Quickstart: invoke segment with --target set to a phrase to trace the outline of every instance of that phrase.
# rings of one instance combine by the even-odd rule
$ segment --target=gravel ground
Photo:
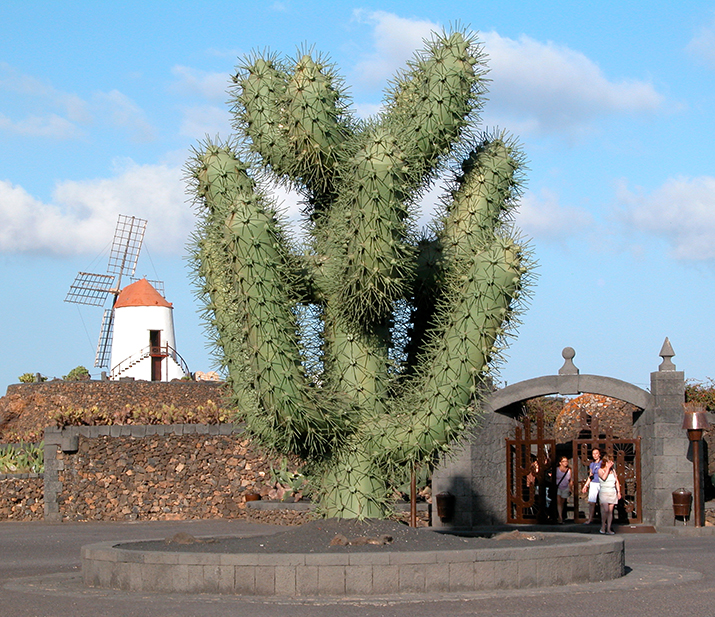
[[[307,523],[284,532],[264,536],[196,538],[184,533],[168,536],[165,540],[147,541],[117,544],[117,548],[132,550],[210,553],[290,553],[412,551],[454,550],[473,548],[495,548],[585,542],[588,538],[572,535],[514,531],[487,537],[464,537],[435,532],[420,528],[412,528],[398,522],[387,520],[350,520],[324,519]],[[375,544],[365,543],[365,539],[381,540],[385,535],[393,539],[388,544]],[[337,535],[352,542],[348,545],[331,545]]]

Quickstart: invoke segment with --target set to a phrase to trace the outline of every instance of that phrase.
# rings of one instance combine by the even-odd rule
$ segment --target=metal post
[[[693,461],[694,505],[694,523],[695,527],[704,527],[705,523],[703,500],[703,488],[701,464],[701,452],[702,430],[694,431],[689,430],[688,434],[692,444]],[[692,439],[691,435],[697,433],[697,439]]]
[[[693,481],[694,523],[695,527],[703,527],[705,524],[704,507],[704,489],[702,472],[701,449],[701,443],[704,430],[709,428],[709,424],[704,406],[694,402],[689,402],[684,404],[685,413],[683,423],[683,428],[687,430],[688,438],[692,445],[693,465]]]
[[[410,527],[417,527],[417,516],[416,493],[416,476],[414,466],[411,471],[410,490]]]

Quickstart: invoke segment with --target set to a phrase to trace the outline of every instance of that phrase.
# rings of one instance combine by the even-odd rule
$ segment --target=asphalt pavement
[[[38,523],[0,522],[0,617],[105,617],[123,616],[170,617],[221,617],[225,615],[260,617],[306,616],[375,617],[380,616],[415,617],[415,613],[447,615],[499,615],[521,617],[601,615],[708,617],[715,615],[715,535],[625,534],[627,575],[616,581],[537,589],[451,594],[409,595],[380,598],[258,598],[212,595],[172,595],[84,589],[80,574],[80,546],[94,542],[163,539],[181,531],[197,536],[228,535],[255,535],[281,531],[280,527],[237,521],[218,520],[127,523]]]

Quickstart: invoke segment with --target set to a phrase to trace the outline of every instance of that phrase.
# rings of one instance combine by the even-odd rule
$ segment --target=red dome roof
[[[122,290],[118,296],[114,308],[119,308],[133,306],[159,306],[172,308],[172,304],[167,301],[145,278],[129,285]]]

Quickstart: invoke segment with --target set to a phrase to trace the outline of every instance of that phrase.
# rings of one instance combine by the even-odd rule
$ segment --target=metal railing
[[[114,380],[120,378],[126,371],[135,366],[143,360],[154,357],[167,358],[171,358],[180,368],[185,375],[189,375],[190,371],[188,365],[176,350],[167,344],[158,346],[151,345],[116,364],[110,371],[110,379]],[[162,376],[162,380],[168,380],[168,363],[162,362]]]

